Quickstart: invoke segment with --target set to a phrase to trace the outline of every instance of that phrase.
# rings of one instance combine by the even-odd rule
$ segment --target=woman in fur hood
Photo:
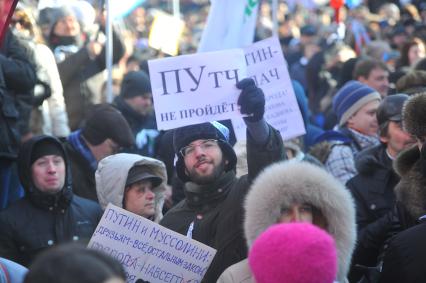
[[[142,216],[150,219],[158,223],[162,217],[162,210],[164,202],[164,193],[167,180],[166,168],[163,162],[159,160],[135,154],[121,153],[106,157],[99,162],[95,175],[96,181],[96,189],[99,202],[103,210],[110,203]]]
[[[255,180],[245,202],[245,217],[244,230],[249,249],[257,237],[269,227],[275,223],[300,221],[309,222],[324,229],[334,238],[336,244],[338,261],[338,271],[336,281],[345,283],[356,239],[355,213],[354,202],[349,192],[342,184],[323,169],[306,162],[286,161],[272,165],[264,170]],[[222,275],[217,282],[255,282],[250,270],[246,259],[230,267]],[[270,259],[272,264],[277,259]]]

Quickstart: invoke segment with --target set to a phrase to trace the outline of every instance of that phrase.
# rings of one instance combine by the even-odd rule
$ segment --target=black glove
[[[33,106],[36,107],[37,107],[43,104],[44,100],[50,97],[51,95],[51,89],[49,84],[38,79],[36,85],[41,85],[43,88],[43,93],[38,95],[35,95],[32,101]]]
[[[237,88],[242,90],[237,102],[240,107],[241,114],[246,114],[251,116],[247,117],[244,117],[245,121],[254,122],[260,121],[263,117],[265,110],[265,97],[262,89],[258,88],[255,84],[254,80],[250,78],[246,78],[236,84]]]

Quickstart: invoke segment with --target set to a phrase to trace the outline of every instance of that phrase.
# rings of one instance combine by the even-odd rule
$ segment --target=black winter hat
[[[141,96],[147,93],[152,93],[151,86],[149,76],[143,71],[131,71],[124,76],[121,86],[120,95],[124,98],[131,98],[139,95]]]
[[[425,114],[426,106],[426,93],[422,93],[410,97],[405,103],[403,107],[403,126],[406,131],[412,135],[417,137],[422,138],[426,137],[426,112]]]
[[[377,118],[379,126],[384,124],[388,121],[393,121],[397,122],[402,121],[402,110],[404,103],[409,97],[408,95],[404,94],[393,94],[395,95],[390,95],[384,98],[381,102],[378,108],[377,113]]]
[[[35,144],[31,153],[30,164],[30,166],[38,159],[44,156],[49,155],[54,155],[61,156],[64,160],[65,162],[65,155],[62,146],[55,141],[56,140],[44,139]]]
[[[81,132],[84,138],[92,145],[97,145],[109,138],[123,147],[130,147],[135,143],[135,139],[128,123],[120,112],[116,109],[108,104],[100,104],[94,106],[90,116],[88,118]]]
[[[173,143],[175,153],[178,157],[176,164],[176,169],[178,177],[184,182],[190,181],[185,172],[184,158],[179,152],[183,147],[188,145],[192,142],[199,139],[214,139],[218,140],[221,149],[228,162],[225,168],[225,171],[234,170],[236,165],[237,159],[235,151],[229,143],[229,129],[225,126],[217,122],[212,122],[210,123],[205,123],[181,127],[174,130]]]

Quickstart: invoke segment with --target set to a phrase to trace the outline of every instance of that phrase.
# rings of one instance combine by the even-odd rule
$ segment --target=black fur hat
[[[406,131],[412,135],[418,137],[426,137],[426,93],[421,93],[410,97],[405,103],[403,109],[403,126]]]
[[[221,149],[228,162],[225,168],[226,171],[233,170],[235,169],[237,158],[235,152],[229,142],[229,129],[225,126],[217,122],[212,122],[210,123],[205,123],[181,127],[174,130],[173,143],[175,153],[178,158],[175,166],[178,177],[184,182],[190,181],[185,172],[185,167],[183,157],[179,151],[185,146],[198,139],[214,139],[218,140]]]

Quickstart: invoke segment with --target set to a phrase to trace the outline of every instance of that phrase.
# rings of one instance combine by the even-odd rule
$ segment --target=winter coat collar
[[[199,209],[204,210],[216,205],[227,196],[228,193],[232,186],[233,182],[237,180],[234,171],[229,171],[225,173],[220,178],[211,184],[205,185],[199,185],[192,182],[187,182],[185,185],[184,192],[189,206],[195,209]]]
[[[355,161],[357,170],[360,174],[370,175],[381,169],[388,170],[393,170],[392,164],[392,160],[391,160],[386,153],[386,145],[381,144],[379,145],[365,149],[358,154]]]

